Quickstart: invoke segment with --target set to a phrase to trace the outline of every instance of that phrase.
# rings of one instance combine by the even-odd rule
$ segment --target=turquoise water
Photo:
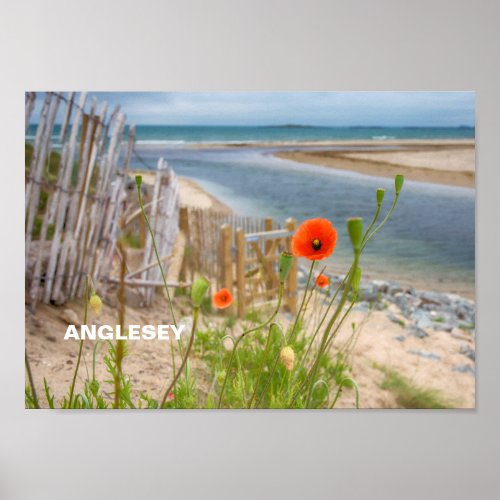
[[[469,127],[307,127],[279,126],[275,127],[219,126],[147,126],[141,125],[136,127],[136,137],[138,145],[173,146],[196,142],[207,143],[234,142],[303,141],[393,139],[474,139],[476,129]],[[28,132],[28,137],[34,137],[37,125],[30,125]],[[59,135],[59,126],[55,126],[54,137]]]
[[[166,126],[138,126],[136,130],[137,144],[178,144],[196,142],[208,143],[227,142],[307,141],[348,140],[371,139],[439,139],[462,138],[474,138],[475,130],[469,127],[455,128],[423,128],[407,127],[403,128],[383,127],[295,127],[291,126],[265,127],[192,127]]]
[[[343,273],[351,260],[351,250],[346,228],[346,218],[359,215],[369,222],[375,210],[375,190],[379,187],[386,187],[385,212],[392,204],[394,193],[392,180],[299,163],[276,158],[271,153],[284,147],[219,150],[156,147],[158,146],[137,146],[141,158],[153,166],[160,155],[165,157],[178,174],[195,180],[209,192],[241,214],[273,217],[281,222],[293,215],[299,222],[311,217],[325,217],[333,221],[339,232],[339,240],[334,257],[329,260],[331,271]],[[406,182],[397,209],[390,221],[370,244],[363,256],[363,266],[368,276],[382,278],[399,278],[406,283],[451,291],[472,289],[474,282],[475,256],[475,190],[416,182]],[[143,168],[142,164],[134,157],[132,167]]]

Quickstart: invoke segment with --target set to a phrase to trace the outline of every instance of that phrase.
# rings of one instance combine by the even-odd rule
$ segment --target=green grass
[[[381,388],[392,392],[395,397],[397,403],[400,407],[408,409],[442,409],[455,408],[454,404],[448,401],[446,397],[436,390],[420,387],[414,384],[411,380],[406,377],[401,375],[392,369],[381,365],[374,364],[374,367],[378,369],[384,373],[385,377],[380,386]]]

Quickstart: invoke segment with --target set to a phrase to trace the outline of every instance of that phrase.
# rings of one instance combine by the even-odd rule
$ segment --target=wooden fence
[[[127,214],[136,199],[133,180],[127,175],[135,141],[135,128],[131,126],[125,139],[125,116],[117,106],[110,114],[106,103],[98,104],[95,98],[87,102],[87,94],[63,93],[47,92],[44,97],[34,139],[26,143],[25,188],[25,242],[26,300],[34,308],[38,302],[61,304],[83,293],[84,276],[89,275],[96,284],[101,280],[113,280],[113,264],[116,259],[117,239]],[[171,251],[178,229],[178,209],[179,203],[177,182],[173,173],[166,168],[166,163],[160,158],[153,198],[149,209],[158,237],[158,245],[165,254]],[[160,270],[152,266],[151,242],[146,234],[142,277],[146,284],[157,279]],[[26,93],[26,132],[28,128],[37,97],[35,93]],[[61,116],[62,120],[55,138],[56,119]],[[151,292],[145,292],[145,303],[150,303],[152,296]]]
[[[291,238],[296,226],[295,219],[287,219],[285,229],[270,218],[261,218],[222,213],[211,210],[182,207],[180,211],[180,228],[187,235],[188,244],[184,272],[204,274],[219,288],[226,287],[236,298],[238,316],[243,317],[249,306],[258,307],[263,303],[271,302],[277,298],[278,283],[278,259],[282,251],[291,249]],[[285,290],[284,303],[293,314],[296,310],[297,294],[297,270],[294,263]],[[235,312],[233,307],[227,310],[231,314]]]

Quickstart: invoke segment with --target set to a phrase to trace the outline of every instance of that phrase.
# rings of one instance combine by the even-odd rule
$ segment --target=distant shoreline
[[[270,151],[276,157],[301,163],[312,164],[342,170],[346,170],[368,175],[391,178],[398,174],[403,174],[409,180],[443,184],[471,188],[475,188],[475,139],[426,140],[418,139],[416,140],[357,140],[335,141],[304,141],[296,142],[284,141],[245,143],[203,144],[195,144],[188,146],[197,149],[233,149],[286,147],[292,149],[285,151]],[[307,150],[298,148],[312,148]]]

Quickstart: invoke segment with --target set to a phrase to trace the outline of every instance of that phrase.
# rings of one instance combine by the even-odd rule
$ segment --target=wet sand
[[[421,141],[393,143],[388,141],[384,141],[384,150],[367,151],[328,150],[318,151],[287,151],[274,153],[277,157],[298,162],[318,165],[341,170],[349,170],[368,175],[384,177],[393,177],[397,174],[402,174],[410,180],[473,188],[475,184],[475,149],[474,142],[468,141],[441,142],[437,143]],[[394,145],[394,149],[386,149]],[[358,142],[357,146],[365,145]]]

